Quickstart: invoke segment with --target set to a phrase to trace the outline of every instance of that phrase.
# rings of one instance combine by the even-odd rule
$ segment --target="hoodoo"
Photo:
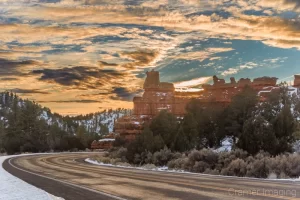
[[[212,103],[219,104],[226,107],[231,101],[232,97],[242,91],[245,86],[249,86],[255,90],[262,101],[264,101],[270,92],[279,89],[277,85],[277,78],[273,77],[264,77],[256,78],[252,81],[248,78],[242,78],[237,81],[233,76],[228,83],[223,79],[218,78],[217,76],[213,76],[213,83],[202,85],[202,90],[195,92],[188,92],[184,91],[182,92],[176,91],[173,83],[161,82],[159,72],[153,70],[146,73],[146,78],[143,86],[144,92],[142,96],[134,97],[133,102],[134,106],[133,115],[121,118],[116,121],[114,128],[115,135],[118,135],[128,141],[133,140],[136,136],[142,132],[144,122],[149,121],[161,111],[166,110],[178,117],[184,116],[186,106],[193,98],[200,100],[203,104]],[[299,91],[300,85],[300,75],[295,75],[294,89]]]

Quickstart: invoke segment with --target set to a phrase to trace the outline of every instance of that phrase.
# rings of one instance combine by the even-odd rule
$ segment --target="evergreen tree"
[[[222,128],[222,124],[223,118],[224,108],[217,104],[213,102],[208,103],[204,103],[199,100],[192,100],[187,106],[187,110],[188,114],[186,115],[183,123],[184,127],[184,131],[188,136],[192,148],[196,146],[196,147],[200,149],[204,147],[211,147],[218,146],[221,140],[223,139],[224,135]]]
[[[258,115],[259,116],[253,116],[247,120],[246,121],[243,128],[243,131],[238,140],[237,145],[238,148],[245,150],[249,153],[253,155],[257,153],[262,150],[273,154],[277,153],[275,151],[278,144],[278,141],[274,133],[272,124],[265,120],[262,116]]]
[[[279,143],[276,149],[278,154],[279,153],[286,152],[291,152],[292,150],[292,145],[295,140],[294,134],[295,134],[297,126],[295,119],[291,113],[291,109],[289,105],[285,105],[280,113],[279,113],[274,122],[274,131]]]
[[[244,128],[244,123],[251,117],[253,112],[255,111],[258,100],[257,94],[251,87],[247,86],[241,91],[241,92],[232,98],[232,101],[229,106],[226,110],[226,118],[222,119],[226,122],[224,123],[226,134],[229,136],[233,136],[234,140],[239,137],[242,133]]]
[[[155,136],[156,136],[160,135],[163,140],[165,145],[169,148],[173,148],[173,147],[175,144],[175,139],[178,128],[178,122],[175,116],[170,113],[169,113],[166,111],[161,111],[158,115],[158,116],[153,119],[150,125],[150,128],[154,135]]]

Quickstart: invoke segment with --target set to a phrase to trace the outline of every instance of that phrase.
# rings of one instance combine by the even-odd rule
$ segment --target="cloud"
[[[179,88],[186,87],[190,88],[191,87],[196,87],[206,83],[210,81],[211,79],[212,81],[212,77],[202,77],[198,78],[186,81],[178,82],[174,83],[175,88]]]
[[[37,101],[40,103],[88,103],[86,104],[93,103],[102,103],[102,101],[96,100],[65,100],[63,101]]]
[[[0,58],[0,76],[9,76],[24,75],[24,68],[26,68],[39,65],[41,64],[40,62],[33,60],[26,60],[22,61],[3,59],[5,58]],[[20,70],[23,69],[23,71]]]
[[[125,74],[114,70],[109,70],[93,68],[91,67],[79,66],[75,67],[56,69],[51,69],[33,70],[31,74],[37,75],[41,75],[39,79],[41,81],[45,81],[59,84],[65,86],[74,86],[78,88],[86,89],[90,88],[91,89],[95,89],[100,86],[112,84],[115,82],[122,81]]]
[[[168,10],[169,3],[164,1],[158,5],[165,5],[155,9],[148,9],[142,6],[144,4],[128,5],[121,1],[117,4],[111,4],[107,3],[90,6],[85,6],[82,1],[76,1],[78,5],[73,1],[64,1],[64,4],[51,4],[36,6],[26,6],[11,10],[7,14],[8,16],[21,18],[25,20],[49,20],[64,24],[84,23],[122,24],[126,24],[130,21],[131,24],[162,27],[169,30],[173,30],[188,33],[192,31],[196,31],[211,37],[221,37],[233,39],[243,39],[260,40],[264,42],[268,45],[272,45],[283,48],[300,48],[300,35],[296,28],[299,24],[296,19],[286,19],[275,16],[267,16],[244,14],[246,10],[264,11],[265,9],[274,10],[286,7],[289,9],[299,6],[299,1],[293,0],[262,0],[244,1],[246,0],[232,1],[221,0],[219,3],[214,1],[216,5],[223,5],[222,10],[230,13],[232,15],[226,18],[214,13],[210,15],[198,14],[193,5],[195,3],[203,3],[206,1],[182,0],[189,9],[179,9],[181,4],[174,3],[179,7],[173,6]],[[24,25],[1,25],[2,35],[1,33],[0,40],[9,41],[19,40],[25,43],[33,40],[40,41],[47,41],[53,43],[59,43],[70,44],[87,42],[85,39],[99,35],[120,35],[125,34],[127,38],[126,28],[120,28],[90,27],[84,28],[80,27],[65,27],[49,26],[43,27]],[[131,33],[128,35],[135,35]]]
[[[122,64],[121,67],[128,69],[133,69],[137,67],[149,67],[154,60],[158,57],[159,53],[158,51],[146,49],[140,49],[140,50],[129,52],[122,52],[121,55],[124,59],[125,58],[132,60],[132,62],[129,62],[125,64]]]
[[[240,69],[234,68],[230,68],[226,70],[221,73],[222,76],[226,76],[234,74],[237,74],[239,70]]]
[[[2,81],[15,81],[20,80],[18,78],[10,77],[5,77],[3,78],[0,79]]]
[[[258,64],[252,62],[248,62],[240,66],[240,69],[252,69],[259,66],[258,65]]]
[[[27,84],[27,88],[39,88],[43,91],[52,91],[47,96],[48,104],[58,110],[66,107],[70,110],[74,110],[72,106],[68,106],[68,99],[91,100],[98,104],[98,99],[103,100],[104,107],[113,107],[122,103],[129,107],[133,105],[128,101],[140,90],[143,80],[141,73],[148,68],[156,68],[163,72],[162,78],[169,80],[187,80],[191,77],[206,76],[216,72],[225,76],[238,73],[242,70],[248,70],[269,65],[281,64],[282,60],[271,59],[262,62],[256,59],[252,62],[244,63],[236,58],[237,54],[230,56],[224,57],[225,52],[234,51],[245,41],[260,41],[269,47],[282,48],[285,54],[289,51],[283,49],[296,48],[290,51],[300,50],[300,21],[298,17],[299,5],[299,0],[220,0],[216,1],[198,0],[143,0],[139,1],[115,0],[24,0],[17,1],[8,0],[0,0],[0,77],[2,81],[1,88],[23,88],[19,85]],[[194,87],[207,80],[197,79],[175,83],[181,86]],[[44,94],[38,94],[31,95],[38,100],[43,100]],[[243,52],[239,51],[239,57],[246,56]],[[198,61],[203,62],[198,68],[197,62],[189,61]],[[63,105],[54,104],[59,100]],[[229,64],[234,67],[227,69]],[[249,49],[254,47],[250,44]],[[249,53],[248,48],[245,53]]]
[[[216,57],[211,57],[214,55],[218,53],[220,53],[232,51],[235,49],[231,48],[223,48],[219,47],[221,48],[209,48],[205,49],[202,51],[196,51],[184,53],[181,53],[178,55],[173,56],[172,58],[178,59],[191,60],[198,60],[202,62],[203,61],[209,58],[212,60],[216,59],[220,59]]]
[[[117,67],[118,65],[119,64],[104,62],[106,61],[98,61],[100,66],[103,67]]]
[[[135,96],[141,93],[143,90],[140,89],[140,90],[132,92],[127,89],[128,88],[121,87],[117,87],[113,89],[112,93],[116,94],[116,97],[114,96],[110,98],[115,99],[127,101],[132,101],[134,96]]]
[[[49,94],[49,92],[42,91],[38,89],[25,89],[16,88],[9,90],[14,93],[25,94]]]

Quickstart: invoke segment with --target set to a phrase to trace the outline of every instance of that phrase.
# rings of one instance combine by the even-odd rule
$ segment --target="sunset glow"
[[[299,62],[300,45],[299,18],[300,5],[298,0],[241,0],[235,1],[219,0],[110,0],[0,0],[0,91],[13,91],[22,97],[34,100],[60,114],[83,114],[111,108],[133,108],[132,97],[141,94],[146,71],[153,69],[160,71],[161,81],[174,83],[177,89],[184,88],[188,91],[200,91],[202,84],[209,83],[214,75],[229,80],[230,76],[250,78],[262,76],[274,76],[287,81],[292,80],[292,75],[300,73]]]

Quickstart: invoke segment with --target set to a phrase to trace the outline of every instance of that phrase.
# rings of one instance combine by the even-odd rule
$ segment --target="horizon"
[[[300,5],[298,0],[274,0],[232,1],[222,0],[218,1],[190,0],[142,0],[138,1],[126,0],[27,0],[16,2],[12,0],[0,0],[0,27],[2,31],[0,35],[0,91],[13,91],[23,98],[28,98],[62,115],[77,115],[98,112],[105,109],[133,108],[132,98],[141,94],[146,71],[154,69],[160,72],[161,81],[174,83],[176,87],[183,87],[190,89],[200,88],[202,84],[210,83],[213,74],[228,81],[230,77],[252,79],[264,76],[277,77],[279,83],[285,81],[289,83],[293,80],[293,75],[300,73],[299,67],[300,39],[299,29],[300,19],[298,15]]]

